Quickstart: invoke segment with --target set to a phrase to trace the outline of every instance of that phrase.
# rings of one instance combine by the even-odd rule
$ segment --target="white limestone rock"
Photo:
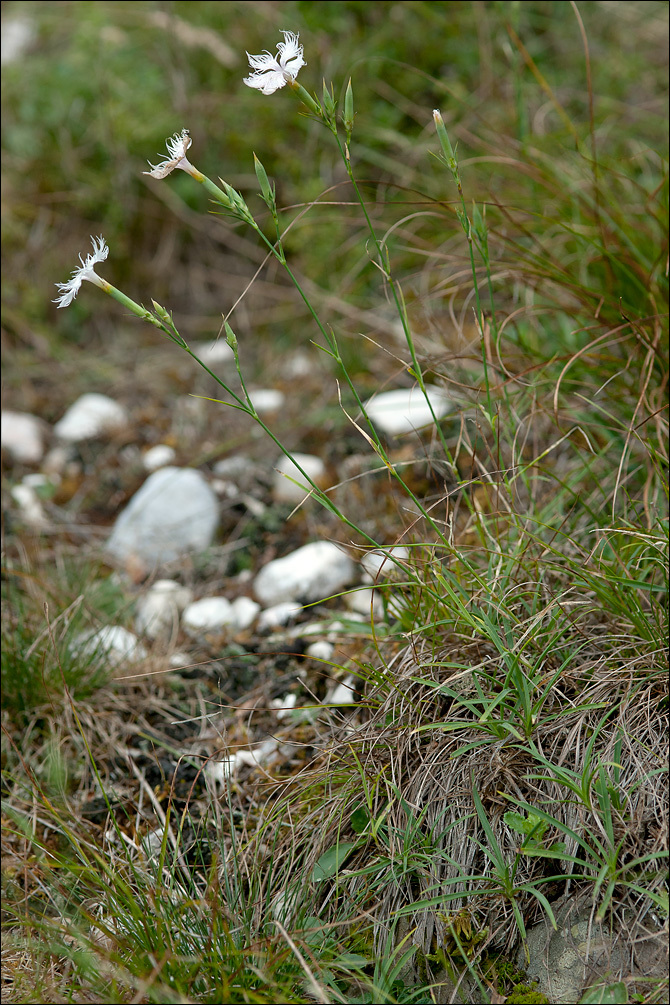
[[[43,529],[49,524],[37,492],[33,486],[23,482],[11,488],[11,495],[18,507],[22,521],[35,530]]]
[[[361,558],[361,564],[365,572],[367,581],[372,582],[379,582],[389,578],[397,579],[402,576],[402,571],[394,559],[402,561],[409,558],[409,550],[401,545],[368,552]]]
[[[215,474],[224,478],[229,479],[235,482],[242,478],[255,468],[254,462],[246,455],[242,454],[236,454],[220,459],[215,462],[213,470]]]
[[[286,601],[267,608],[260,613],[258,620],[258,626],[259,631],[267,631],[282,627],[286,625],[302,611],[302,606],[289,601]]]
[[[135,624],[137,631],[151,639],[168,639],[178,628],[180,614],[192,600],[192,591],[171,580],[156,580],[146,595],[138,600]]]
[[[157,444],[145,452],[142,459],[143,468],[147,471],[152,472],[162,467],[172,464],[176,458],[176,452],[172,447],[166,444]]]
[[[309,645],[306,650],[306,655],[310,658],[322,662],[329,662],[334,654],[334,647],[332,643],[326,640],[319,640]]]
[[[182,616],[182,624],[186,632],[194,637],[207,632],[221,632],[232,624],[234,618],[232,604],[224,597],[207,597],[189,604],[185,609]]]
[[[232,620],[231,624],[234,631],[244,631],[253,624],[261,610],[261,605],[249,597],[244,596],[240,596],[233,601],[231,605]]]
[[[279,721],[283,721],[291,718],[296,707],[297,703],[297,695],[294,693],[288,693],[282,698],[275,699],[270,702],[270,707],[276,710],[276,716]]]
[[[103,434],[111,432],[126,425],[128,418],[126,410],[117,402],[105,395],[94,393],[85,393],[67,409],[65,414],[55,425],[54,432],[62,440],[73,443],[93,439]]]
[[[0,437],[2,447],[17,461],[26,464],[37,464],[42,458],[44,452],[43,435],[43,424],[38,418],[28,413],[16,412],[9,410],[2,410],[1,416]]]
[[[151,474],[118,517],[106,546],[108,552],[119,561],[135,558],[151,566],[172,560],[186,553],[203,551],[211,544],[219,519],[219,506],[217,498],[202,474],[198,470],[167,466]]]
[[[249,392],[252,403],[255,409],[258,414],[265,414],[279,411],[285,403],[285,397],[284,393],[277,389],[269,388],[258,388]]]
[[[300,453],[294,453],[292,459],[283,455],[275,464],[274,469],[272,491],[275,502],[296,504],[301,502],[310,491],[311,487],[300,468],[319,486],[323,488],[326,470],[325,464],[318,456]]]
[[[264,606],[270,606],[281,601],[294,600],[316,601],[324,599],[339,592],[355,578],[355,566],[351,559],[333,542],[317,541],[306,545],[284,557],[272,561],[262,568],[254,581],[255,594]]]
[[[350,674],[341,682],[336,684],[327,695],[324,703],[327,705],[345,705],[356,704],[357,700],[356,698],[354,678]]]
[[[418,386],[406,389],[398,389],[379,393],[365,402],[366,412],[375,426],[386,434],[395,436],[411,432],[433,423],[433,418],[425,396]],[[433,385],[426,385],[426,394],[438,420],[452,410],[453,403],[445,390]]]
[[[222,337],[212,341],[195,342],[190,344],[190,348],[193,354],[211,369],[220,369],[220,364],[234,364],[234,355],[225,338]]]
[[[37,31],[33,20],[20,13],[13,15],[3,16],[0,51],[0,64],[5,66],[23,59],[24,55],[37,36]]]
[[[74,645],[77,651],[87,655],[104,654],[112,665],[118,666],[126,662],[139,662],[147,657],[147,652],[133,633],[120,626],[106,626],[96,631],[85,633],[76,639]]]
[[[368,587],[365,587],[346,594],[343,598],[349,609],[354,612],[363,615],[368,621],[371,614],[376,621],[383,616],[383,602],[378,592]]]

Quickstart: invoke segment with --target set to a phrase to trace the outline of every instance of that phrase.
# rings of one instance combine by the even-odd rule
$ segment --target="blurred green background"
[[[152,344],[157,334],[121,316],[118,306],[87,286],[67,311],[54,308],[55,282],[64,281],[90,247],[90,235],[103,234],[112,250],[101,274],[140,302],[154,298],[172,309],[186,338],[212,338],[264,260],[260,244],[238,226],[208,215],[205,193],[180,171],[159,183],[141,173],[162,156],[166,137],[187,126],[193,138],[192,162],[212,178],[222,177],[242,191],[264,221],[251,154],[260,156],[294,225],[286,242],[296,271],[329,320],[346,332],[380,331],[386,309],[378,273],[369,264],[360,216],[351,210],[343,168],[323,126],[306,116],[288,88],[267,97],[241,83],[248,70],[245,52],[274,51],[283,28],[299,32],[307,60],[299,81],[312,92],[332,81],[337,98],[353,80],[357,118],[352,156],[382,233],[418,212],[422,222],[404,222],[392,248],[408,294],[419,299],[427,282],[420,263],[439,251],[448,261],[457,226],[444,211],[453,194],[444,172],[430,152],[437,149],[430,111],[439,106],[455,139],[470,198],[485,193],[517,207],[538,202],[534,182],[504,162],[531,142],[539,153],[588,142],[589,110],[583,40],[573,6],[564,2],[211,2],[103,2],[3,2],[2,133],[2,274],[4,386],[7,405],[57,419],[76,391],[107,390],[119,380],[136,344]],[[586,2],[578,5],[590,46],[597,133],[603,157],[652,184],[666,132],[667,5],[663,3]],[[257,345],[289,346],[314,336],[307,314],[283,276],[266,266],[230,316],[239,337],[252,334]],[[531,71],[513,37],[518,36],[541,76]],[[558,99],[571,123],[555,109]]]

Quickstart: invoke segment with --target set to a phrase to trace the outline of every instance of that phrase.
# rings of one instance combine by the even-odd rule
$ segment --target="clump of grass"
[[[104,650],[93,651],[81,645],[80,638],[90,627],[122,614],[126,602],[120,587],[109,577],[100,575],[100,569],[95,563],[72,560],[59,561],[57,569],[36,576],[32,569],[34,560],[25,555],[8,564],[2,583],[2,676],[3,708],[15,727],[24,726],[41,712],[45,715],[57,714],[69,695],[85,701],[110,678],[110,665]]]

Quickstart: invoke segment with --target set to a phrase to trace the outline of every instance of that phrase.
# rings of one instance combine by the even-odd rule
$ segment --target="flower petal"
[[[70,280],[66,283],[59,283],[55,284],[61,292],[58,298],[53,301],[59,308],[69,306],[76,297],[81,286],[83,280],[91,281],[98,285],[102,285],[94,270],[94,266],[108,257],[109,249],[103,237],[101,236],[97,238],[91,237],[94,251],[88,254],[85,262],[80,253],[79,258],[81,266],[73,271]]]
[[[254,74],[247,78],[244,78],[244,83],[253,88],[259,89],[264,94],[271,94],[286,85],[286,77],[283,71],[279,70],[274,70]]]
[[[247,52],[250,67],[255,70],[263,71],[267,69],[275,69],[279,71],[280,67],[275,56],[267,51],[258,55],[252,55]]]
[[[303,47],[299,45],[299,34],[288,31],[282,31],[284,38],[284,43],[278,43],[277,48],[280,58],[280,64],[285,68],[288,62],[296,59],[300,60],[300,66],[304,65],[303,57]]]
[[[296,78],[301,67],[305,65],[303,57],[303,47],[299,45],[299,34],[288,31],[283,31],[284,41],[277,44],[277,50],[278,58],[267,51],[257,55],[247,54],[250,66],[255,72],[243,80],[250,87],[260,90],[263,94],[270,94],[284,86],[288,81]]]

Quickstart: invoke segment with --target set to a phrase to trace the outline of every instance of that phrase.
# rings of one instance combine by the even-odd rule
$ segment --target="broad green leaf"
[[[358,842],[341,842],[326,850],[320,857],[314,867],[311,878],[311,882],[318,882],[335,876],[352,850],[357,846]]]
[[[370,817],[366,807],[360,806],[351,813],[350,821],[352,828],[356,834],[362,834],[367,827],[370,821]]]
[[[600,985],[588,989],[580,999],[579,1005],[627,1005],[629,999],[626,984],[622,982],[618,982],[610,985]]]

